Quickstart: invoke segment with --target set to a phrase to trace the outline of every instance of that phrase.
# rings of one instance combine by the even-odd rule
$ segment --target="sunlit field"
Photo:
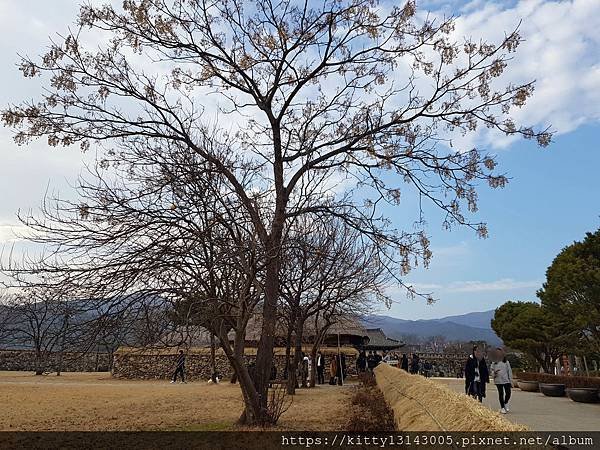
[[[65,373],[59,377],[54,375],[38,376],[23,372],[0,372],[0,402],[3,406],[3,413],[0,417],[0,430],[25,430],[29,431],[64,430],[92,431],[107,430],[233,430],[243,407],[239,386],[226,382],[216,385],[199,382],[184,384],[171,384],[167,381],[133,381],[115,380],[107,373]],[[312,389],[298,389],[289,410],[283,415],[276,429],[313,430],[342,430],[346,419],[342,411],[347,411],[351,386],[342,387],[325,385]]]

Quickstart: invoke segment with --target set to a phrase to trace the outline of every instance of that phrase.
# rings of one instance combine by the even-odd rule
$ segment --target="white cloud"
[[[0,223],[0,245],[3,244],[25,240],[27,236],[31,236],[32,231],[27,227],[23,225],[18,224],[4,223]]]
[[[526,40],[518,49],[515,57],[502,77],[502,83],[536,81],[534,95],[524,108],[515,111],[513,116],[518,123],[543,127],[550,125],[557,134],[570,132],[582,125],[600,121],[600,36],[597,31],[600,27],[600,0],[543,1],[539,0],[520,0],[510,7],[503,6],[507,2],[473,2],[456,21],[456,37],[470,36],[475,40],[481,38],[496,42],[522,22],[520,32]],[[482,144],[497,147],[505,147],[517,138],[503,136],[488,130],[481,130],[478,135],[455,139],[456,144],[467,147],[477,144]]]
[[[444,293],[466,293],[489,292],[512,291],[523,289],[528,289],[541,287],[543,281],[539,280],[515,280],[511,278],[505,278],[493,281],[455,281],[447,284],[425,283],[406,283],[411,286],[418,292],[433,292],[437,295]]]
[[[443,288],[443,285],[439,284],[431,283],[412,283],[409,285],[416,290],[418,292],[429,292],[438,290]]]
[[[543,281],[538,280],[520,281],[509,278],[505,278],[499,280],[487,282],[481,281],[459,281],[451,283],[443,288],[449,292],[477,292],[500,291],[509,291],[521,289],[526,289],[540,287]]]

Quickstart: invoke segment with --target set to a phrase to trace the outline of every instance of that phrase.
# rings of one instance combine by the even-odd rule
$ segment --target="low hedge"
[[[569,376],[556,375],[544,373],[526,372],[523,372],[515,375],[515,377],[523,381],[537,381],[541,383],[548,383],[563,384],[568,388],[596,388],[600,389],[600,377]]]

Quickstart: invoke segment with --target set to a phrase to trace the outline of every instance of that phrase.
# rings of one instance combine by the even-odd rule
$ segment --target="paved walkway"
[[[600,427],[600,403],[593,404],[579,403],[574,402],[567,397],[559,398],[547,397],[540,393],[525,392],[518,389],[513,389],[510,404],[510,412],[505,416],[509,420],[526,425],[536,431],[598,431]],[[496,387],[490,383],[487,387],[487,396],[482,402],[493,410],[499,410],[499,405]],[[464,393],[464,379],[440,378],[434,378],[434,380],[445,384],[453,390],[459,392]]]

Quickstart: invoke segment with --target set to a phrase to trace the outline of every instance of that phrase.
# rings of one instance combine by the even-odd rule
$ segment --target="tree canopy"
[[[546,281],[538,292],[538,296],[544,306],[559,314],[569,318],[580,331],[581,342],[588,350],[597,354],[600,353],[600,230],[587,233],[585,238],[566,247],[558,254],[546,272]]]
[[[554,314],[547,308],[537,303],[531,302],[516,302],[510,301],[497,308],[491,323],[493,329],[507,346],[522,351],[533,358],[542,369],[548,373],[552,372],[554,361],[562,354],[573,346],[573,327],[569,320],[563,316]]]

